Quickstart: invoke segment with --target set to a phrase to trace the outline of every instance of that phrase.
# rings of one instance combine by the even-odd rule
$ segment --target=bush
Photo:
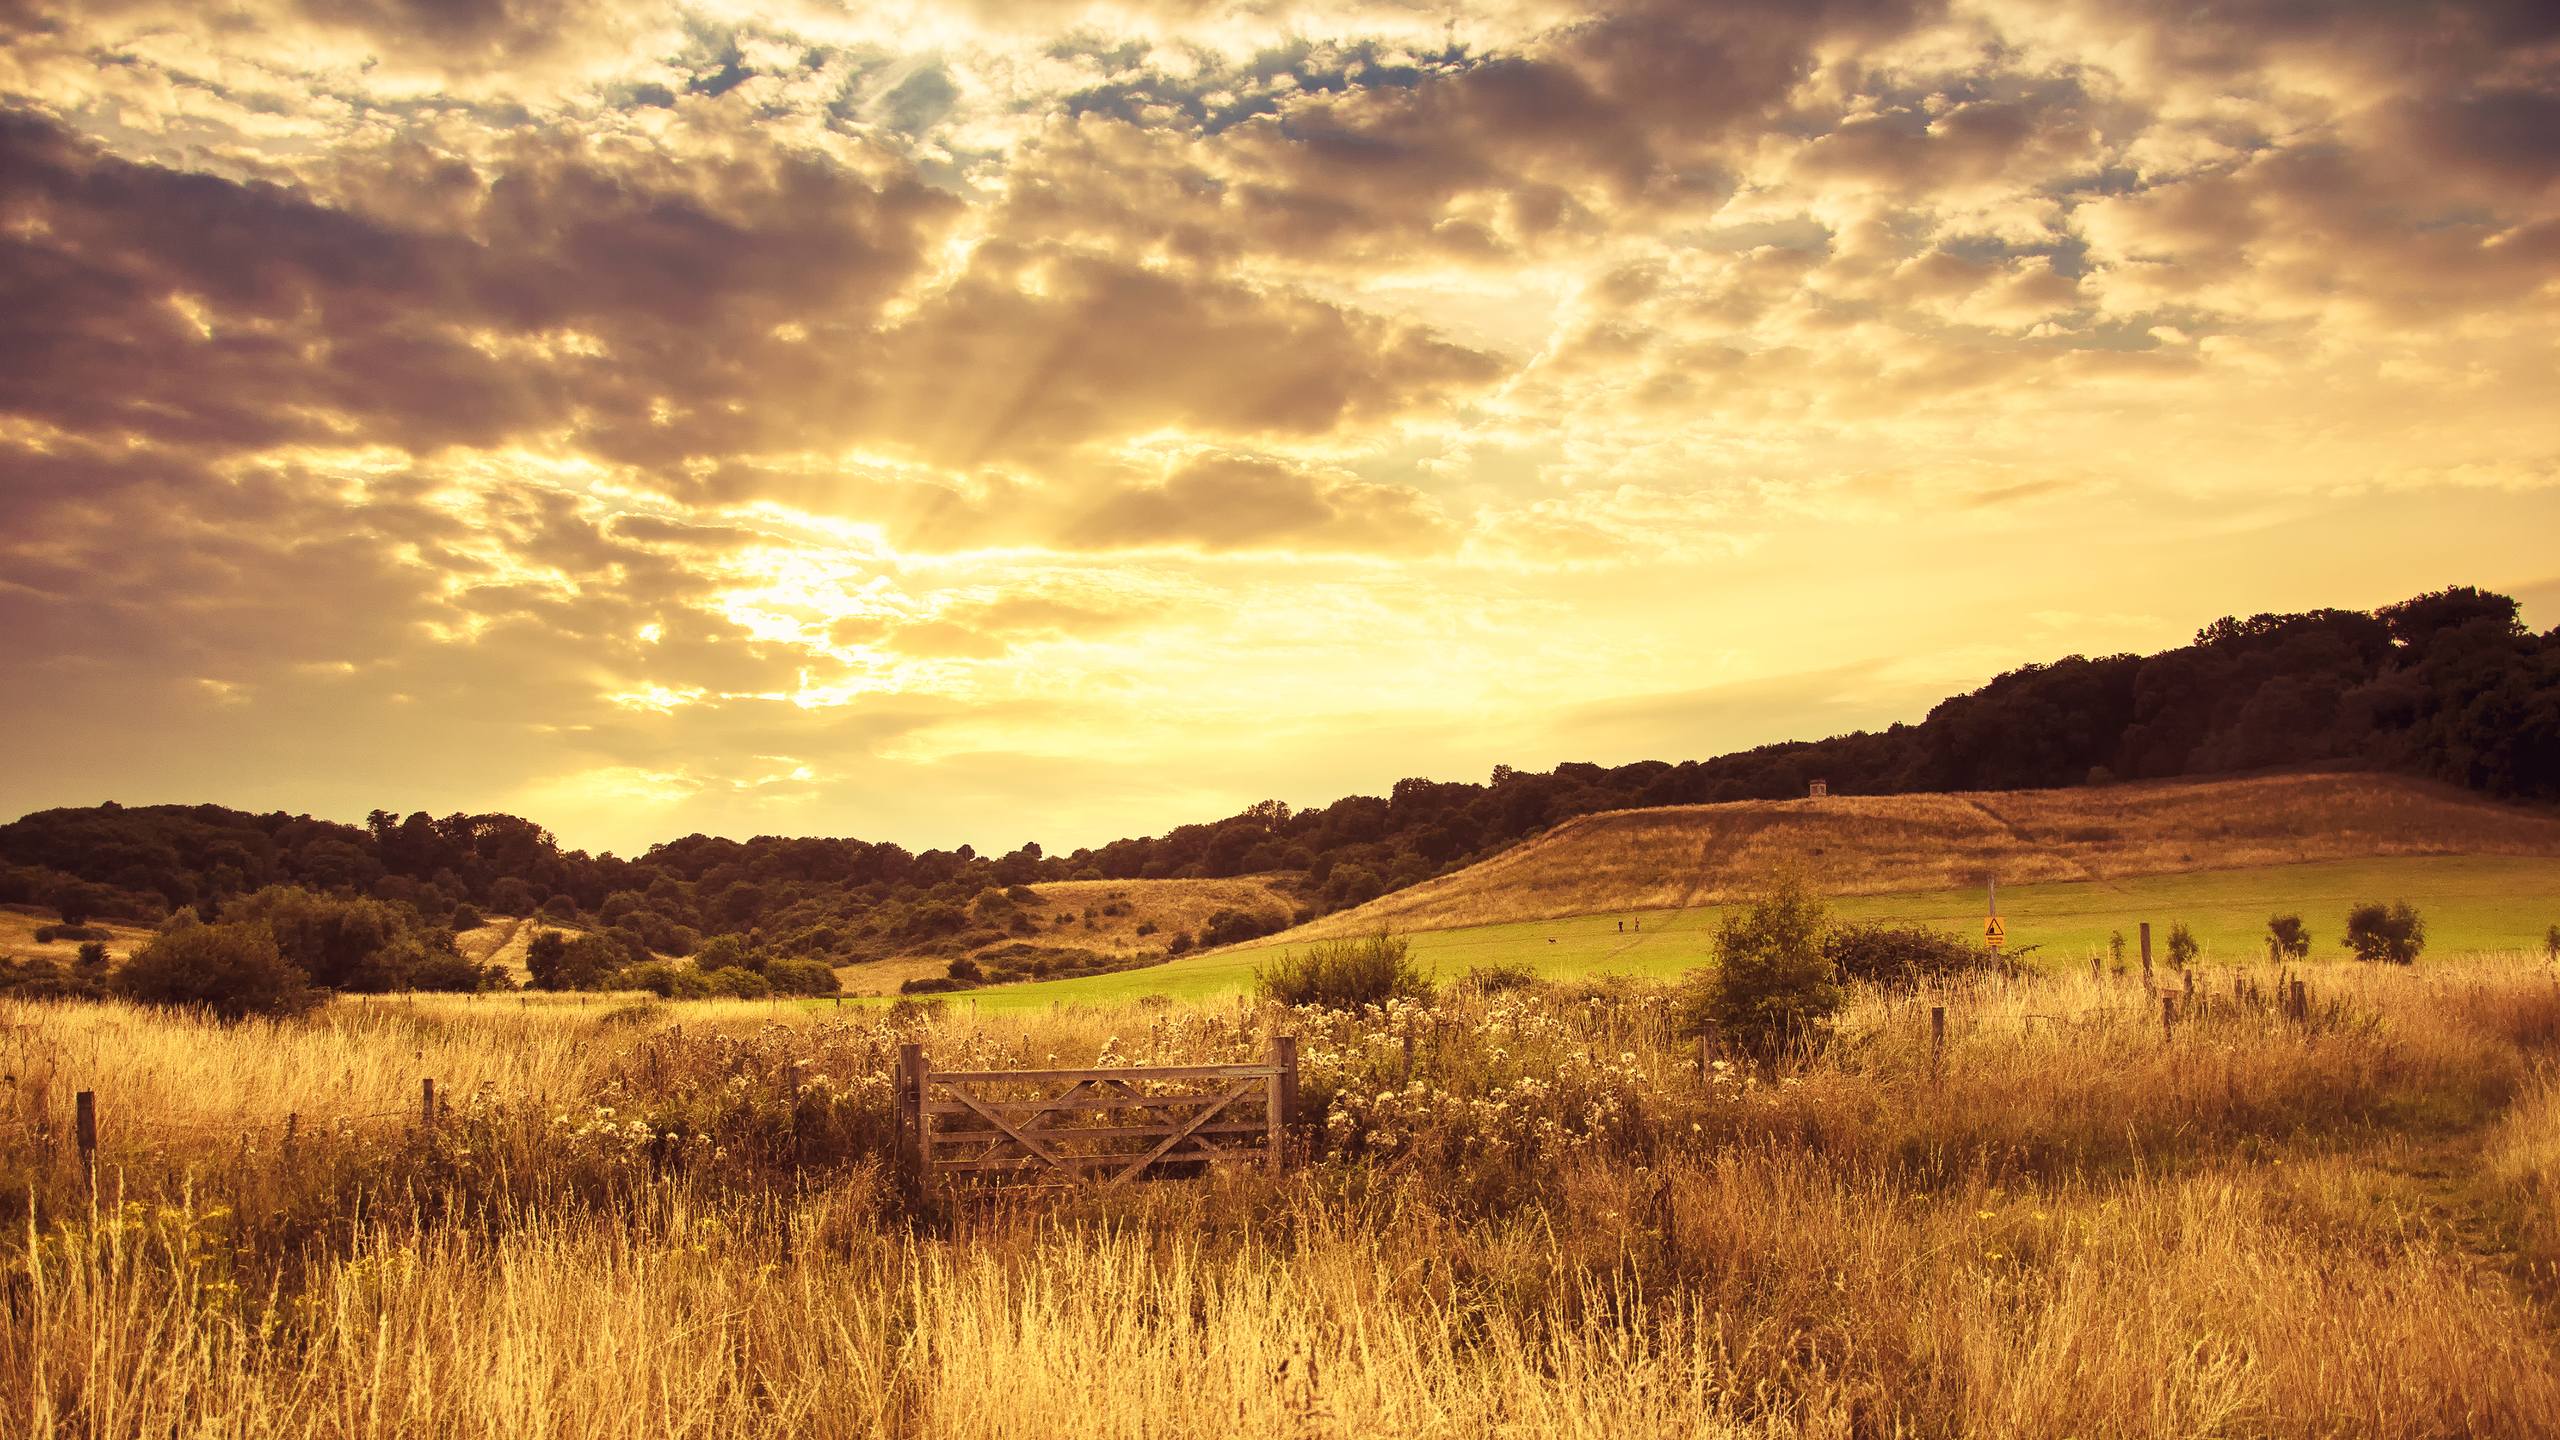
[[[2188,926],[2184,922],[2173,923],[2167,939],[2166,960],[2171,969],[2182,972],[2200,957],[2201,947]]]
[[[1745,911],[1725,918],[1717,933],[1717,967],[1693,988],[1684,1015],[1692,1032],[1710,1027],[1736,1044],[1764,1056],[1811,1039],[1839,1008],[1844,998],[1837,971],[1821,946],[1828,910],[1801,878],[1784,877]]]
[[[713,990],[702,972],[689,965],[680,966],[662,960],[625,968],[615,979],[614,988],[644,990],[662,999],[696,999],[709,997]]]
[[[969,982],[943,977],[928,976],[910,979],[901,983],[900,992],[905,995],[940,994],[961,991],[970,988]]]
[[[36,943],[51,943],[60,941],[98,942],[111,938],[110,933],[104,929],[83,924],[64,923],[39,926],[33,931]]]
[[[1289,1006],[1313,1005],[1335,1010],[1352,1010],[1398,998],[1428,998],[1431,986],[1411,959],[1407,940],[1382,931],[1370,936],[1312,944],[1301,951],[1287,952],[1255,972],[1256,987],[1267,998]]]
[[[1491,995],[1533,988],[1539,982],[1533,968],[1521,962],[1472,967],[1459,982],[1460,989],[1479,995]]]
[[[89,968],[99,968],[109,964],[110,955],[104,940],[86,940],[79,945],[77,955],[79,965]]]
[[[1260,937],[1278,928],[1278,924],[1267,922],[1257,915],[1230,908],[1222,908],[1208,917],[1197,943],[1206,948],[1240,943]]]
[[[542,916],[564,922],[573,922],[578,916],[577,906],[572,898],[563,894],[555,894],[544,902],[539,912]]]
[[[762,974],[776,992],[801,995],[828,995],[839,993],[841,986],[834,969],[820,960],[805,958],[786,958],[770,961]]]
[[[453,951],[414,947],[398,958],[402,987],[410,990],[461,993],[470,993],[493,987],[492,978],[503,978],[503,971],[486,970]]]
[[[1921,925],[1864,922],[1836,925],[1823,936],[1820,947],[1841,981],[1865,983],[1887,991],[1907,992],[1924,985],[1984,975],[2020,973],[2023,967],[1968,939]]]
[[[1167,944],[1167,954],[1174,956],[1185,954],[1194,948],[1195,941],[1189,932],[1178,932]]]
[[[980,965],[973,959],[966,956],[952,960],[947,968],[947,976],[953,980],[976,982],[984,980],[984,973]]]
[[[768,997],[772,992],[772,987],[764,976],[753,971],[737,967],[723,967],[702,972],[702,977],[708,987],[711,996],[721,998],[755,999]]]
[[[50,958],[34,957],[15,963],[0,955],[0,993],[19,1000],[95,1000],[105,998],[107,987],[94,970],[68,969]]]
[[[237,1020],[250,1015],[293,1015],[312,1008],[324,997],[310,987],[303,973],[284,958],[267,926],[250,921],[192,925],[160,934],[139,950],[115,977],[115,990],[145,1004],[204,1009],[225,1020]]]
[[[2354,906],[2348,913],[2343,943],[2359,960],[2411,965],[2424,949],[2425,937],[2423,918],[2405,901],[2396,901],[2387,906],[2377,901]]]
[[[2299,914],[2285,914],[2271,917],[2268,923],[2268,942],[2271,959],[2279,960],[2301,960],[2307,958],[2311,948],[2311,937]]]
[[[457,904],[450,913],[447,920],[447,928],[456,933],[480,928],[485,922],[477,908],[466,902]]]

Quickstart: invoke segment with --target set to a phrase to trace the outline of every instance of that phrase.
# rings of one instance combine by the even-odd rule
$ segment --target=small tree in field
[[[2424,922],[2418,912],[2405,901],[2395,901],[2387,906],[2377,901],[2354,906],[2347,915],[2344,943],[2360,960],[2409,965],[2422,953],[2425,942]]]
[[[290,1015],[309,1009],[323,997],[307,983],[307,977],[283,957],[266,925],[255,923],[192,924],[161,933],[135,953],[113,980],[121,994],[148,1004],[205,1009],[228,1021],[252,1015]]]
[[[2171,969],[2182,972],[2201,956],[2201,946],[2187,925],[2181,922],[2173,924],[2168,936],[2166,959]]]
[[[1695,989],[1684,1008],[1690,1029],[1712,1027],[1733,1041],[1764,1056],[1811,1036],[1838,1010],[1845,996],[1834,964],[1823,948],[1828,908],[1801,877],[1783,877],[1747,909],[1724,920],[1717,935],[1717,965]]]
[[[2126,939],[2121,929],[2111,931],[2109,939],[2110,970],[2117,975],[2123,975],[2127,972],[2126,951]]]
[[[2285,914],[2271,917],[2268,923],[2268,941],[2271,958],[2277,960],[2301,960],[2309,956],[2311,940],[2307,928],[2299,915]]]

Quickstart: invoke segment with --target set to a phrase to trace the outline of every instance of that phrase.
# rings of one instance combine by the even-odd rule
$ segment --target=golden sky
[[[0,0],[0,806],[204,800],[357,819],[373,807],[523,812],[578,845],[629,850],[694,830],[1069,848],[1241,808],[1573,760],[1677,759],[1899,720],[2019,662],[2172,645],[2220,613],[2382,603],[2455,582],[2519,593],[2537,626],[2560,621],[2560,11],[2548,2],[1845,0],[1272,4],[1198,0],[664,5],[644,0]]]

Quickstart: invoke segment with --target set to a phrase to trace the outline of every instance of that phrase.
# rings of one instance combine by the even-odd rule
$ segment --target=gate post
[[[1270,1166],[1275,1172],[1285,1167],[1287,1138],[1298,1119],[1298,1073],[1297,1039],[1293,1034],[1274,1037],[1270,1044],[1270,1060],[1279,1072],[1270,1079],[1268,1110]]]

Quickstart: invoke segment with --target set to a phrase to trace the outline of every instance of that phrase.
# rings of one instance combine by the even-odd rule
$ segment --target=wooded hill
[[[180,905],[213,912],[227,899],[277,882],[404,902],[432,920],[451,921],[459,908],[582,917],[639,955],[688,953],[710,936],[735,933],[760,950],[843,963],[896,954],[961,954],[1007,943],[1059,943],[1018,888],[1043,882],[1269,875],[1303,921],[1464,867],[1571,818],[1608,810],[1799,796],[1818,777],[1838,796],[2037,788],[2309,766],[2378,768],[2435,777],[2496,797],[2560,799],[2560,632],[2528,633],[2511,598],[2460,587],[2369,612],[2330,610],[2215,620],[2189,645],[2147,656],[2070,657],[2010,672],[1907,725],[1678,763],[1564,764],[1541,774],[1500,767],[1486,784],[1411,779],[1305,811],[1267,800],[1232,816],[1056,856],[1031,843],[997,856],[852,839],[684,836],[632,859],[562,849],[538,823],[517,816],[373,812],[364,826],[207,806],[92,807],[44,811],[0,827],[0,901],[146,921]],[[1236,911],[1164,940],[1167,951],[1265,934],[1280,917]]]

